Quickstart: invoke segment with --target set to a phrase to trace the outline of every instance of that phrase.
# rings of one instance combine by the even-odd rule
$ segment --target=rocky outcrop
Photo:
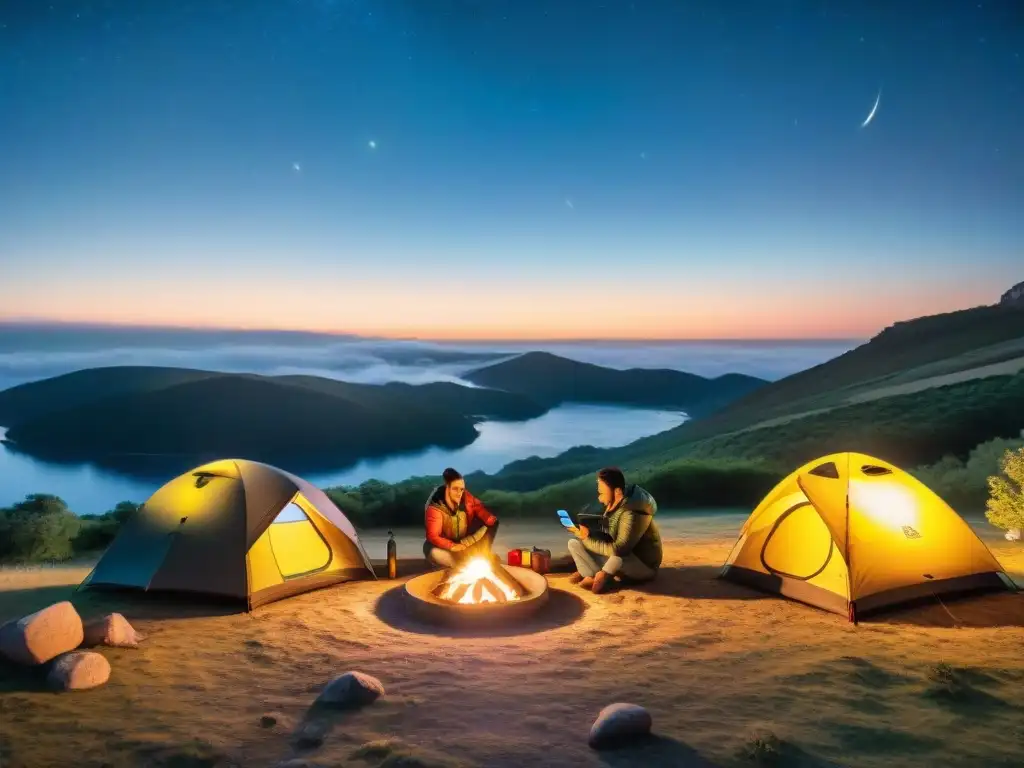
[[[1024,308],[1024,280],[1011,288],[1001,296],[999,304],[1002,305],[1020,307]]]

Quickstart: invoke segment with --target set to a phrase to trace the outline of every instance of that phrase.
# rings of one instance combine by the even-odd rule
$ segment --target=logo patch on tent
[[[916,539],[921,538],[921,534],[917,531],[911,526],[907,525],[901,527],[906,538],[911,539]]]

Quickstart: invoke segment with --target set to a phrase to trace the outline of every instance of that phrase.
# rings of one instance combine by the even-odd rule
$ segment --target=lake
[[[677,426],[687,418],[682,412],[602,406],[564,405],[537,418],[521,422],[483,422],[477,425],[480,435],[471,445],[455,450],[429,449],[415,453],[365,461],[334,472],[309,474],[305,478],[321,487],[358,484],[371,478],[392,482],[419,475],[439,475],[446,466],[453,466],[465,474],[476,471],[495,472],[510,462],[532,456],[552,457],[575,446],[616,447]],[[6,506],[31,493],[53,493],[64,499],[76,514],[100,514],[123,500],[142,502],[156,490],[160,483],[126,476],[87,464],[67,466],[40,461],[0,445],[0,506]]]
[[[615,368],[669,368],[711,377],[735,371],[774,380],[824,362],[857,345],[853,340],[597,342],[500,342],[450,343],[372,339],[304,333],[15,325],[0,324],[0,389],[85,368],[120,365],[162,365],[270,375],[305,374],[363,383],[457,381],[469,370],[531,350],[543,350],[579,361]],[[364,462],[333,472],[304,475],[319,486],[356,485],[371,478],[392,482],[416,475],[437,475],[448,465],[467,473],[479,470],[492,473],[510,462],[532,456],[551,457],[577,445],[616,447],[679,425],[686,417],[680,412],[566,404],[534,420],[516,423],[486,422],[478,425],[479,437],[472,445],[454,451],[435,449]],[[57,493],[79,514],[102,513],[124,499],[141,503],[159,486],[160,480],[132,478],[90,465],[65,466],[38,461],[0,446],[0,506],[11,504],[32,492]]]

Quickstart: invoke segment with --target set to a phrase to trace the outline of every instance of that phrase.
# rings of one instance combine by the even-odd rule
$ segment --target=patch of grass
[[[452,768],[453,763],[444,757],[404,744],[396,739],[387,738],[369,741],[356,748],[350,755],[350,759],[363,761],[371,764],[378,768]]]
[[[401,753],[393,753],[386,758],[379,766],[379,768],[447,768],[450,764],[446,762],[441,762],[425,756],[408,752]]]
[[[869,660],[860,657],[850,656],[845,656],[840,659],[848,668],[848,675],[851,681],[869,688],[874,689],[896,685],[906,682],[906,678],[898,674],[891,672]]]
[[[389,739],[369,741],[355,749],[351,754],[351,759],[376,760],[381,760],[391,755],[395,745],[394,741]]]
[[[857,754],[869,753],[891,755],[899,753],[911,753],[918,755],[927,750],[937,748],[940,743],[933,738],[882,725],[877,727],[845,721],[829,723],[827,730],[839,743],[844,751]]]
[[[198,739],[181,744],[161,744],[157,742],[127,742],[123,746],[132,750],[140,759],[138,764],[162,768],[213,768],[224,764],[227,756],[213,745]]]
[[[929,668],[927,674],[929,684],[925,691],[927,697],[950,706],[975,708],[1001,705],[1005,703],[999,698],[977,687],[979,684],[994,682],[993,678],[981,672],[968,669],[955,667],[945,662],[941,662]]]
[[[755,732],[742,744],[739,751],[740,757],[759,766],[781,766],[784,755],[784,742],[769,730],[763,729]]]

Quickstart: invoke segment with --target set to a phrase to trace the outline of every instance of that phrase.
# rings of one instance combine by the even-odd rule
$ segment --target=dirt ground
[[[274,766],[292,759],[295,766],[682,766],[695,765],[876,766],[1020,766],[1024,733],[1024,596],[1007,593],[925,604],[852,625],[845,618],[719,581],[714,576],[733,542],[732,538],[668,543],[666,561],[658,581],[641,589],[596,596],[569,585],[565,575],[550,576],[551,597],[544,611],[529,622],[489,633],[442,630],[414,623],[402,610],[401,580],[352,583],[271,604],[250,614],[165,599],[82,592],[72,597],[84,617],[120,610],[147,638],[138,649],[102,649],[114,668],[108,685],[85,693],[47,692],[42,671],[0,666],[0,764],[4,768],[78,766]],[[0,622],[70,597],[86,567],[0,570]],[[599,754],[587,746],[588,729],[602,707],[617,700],[642,704],[653,716],[655,737],[641,746]],[[366,709],[347,714],[311,708],[321,686],[349,669],[379,677],[388,694]],[[992,549],[1019,583],[1024,583],[1024,545],[995,543]]]

